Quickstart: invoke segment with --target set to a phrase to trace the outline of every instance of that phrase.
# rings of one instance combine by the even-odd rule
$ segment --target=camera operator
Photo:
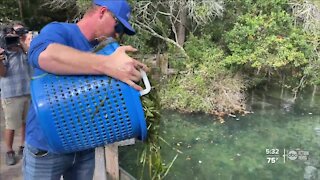
[[[23,152],[25,137],[25,120],[28,110],[30,102],[30,90],[31,68],[28,63],[26,54],[30,44],[31,39],[31,35],[22,23],[16,22],[9,26],[3,33],[0,52],[0,79],[1,99],[5,120],[5,132],[4,136],[6,145],[6,153],[5,160],[7,165],[14,165],[16,161],[15,151],[13,149],[13,143],[15,130],[17,130],[21,127],[21,143],[17,153],[21,157]]]

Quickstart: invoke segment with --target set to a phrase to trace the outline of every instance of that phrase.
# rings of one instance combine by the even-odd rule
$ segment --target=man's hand
[[[3,48],[0,48],[0,77],[4,77],[6,74],[6,69],[4,65],[4,63],[2,63],[5,59],[5,53],[3,52],[5,52]]]
[[[5,52],[4,54],[5,50],[2,48],[0,48],[0,61],[4,61],[5,59]]]
[[[112,54],[110,55],[111,59],[117,59],[111,62],[107,60],[104,65],[110,68],[106,68],[106,74],[111,76],[126,83],[131,86],[137,90],[142,90],[142,87],[138,86],[135,82],[138,82],[141,78],[140,69],[142,69],[145,71],[149,71],[148,67],[144,64],[130,57],[125,53],[128,52],[134,52],[138,50],[134,48],[131,46],[121,46]],[[111,72],[110,70],[111,67]]]
[[[20,42],[21,46],[26,53],[29,49],[32,38],[32,34],[31,33],[27,33],[29,34],[26,34],[20,37]]]

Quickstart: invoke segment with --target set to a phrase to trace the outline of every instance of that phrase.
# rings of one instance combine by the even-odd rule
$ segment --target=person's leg
[[[6,148],[5,161],[6,165],[11,166],[11,165],[15,165],[16,164],[16,160],[15,153],[12,148],[14,135],[14,130],[6,129],[4,133]]]
[[[14,134],[14,130],[10,129],[5,129],[4,136],[5,137],[6,151],[7,152],[13,151],[13,147],[12,149],[13,144]]]
[[[14,98],[7,98],[2,100],[2,103],[5,120],[5,129],[4,136],[6,147],[6,164],[9,165],[13,165],[16,163],[15,154],[13,150],[14,132],[21,127],[21,118],[23,113],[22,109],[23,103],[21,97],[16,97]]]
[[[24,147],[23,160],[23,168],[22,166],[24,180],[60,180],[61,177],[64,172],[72,166],[73,156],[74,158],[73,154],[55,154],[50,152],[44,151],[34,147],[27,144],[26,145],[25,149]]]
[[[13,150],[12,145],[13,145],[14,131],[20,127],[20,125],[17,125],[18,118],[19,120],[20,118],[18,117],[22,117],[22,112],[17,109],[18,108],[20,104],[19,99],[15,98],[7,98],[2,100],[2,104],[5,121],[5,130],[4,134],[6,147],[7,152]]]
[[[89,149],[91,150],[80,151],[82,152],[76,152],[73,161],[73,166],[69,169],[63,174],[64,180],[92,180],[93,178],[94,171],[95,165],[95,153],[94,149]]]

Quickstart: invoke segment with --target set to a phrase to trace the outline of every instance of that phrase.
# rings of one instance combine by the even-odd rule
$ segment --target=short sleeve
[[[32,40],[31,43],[28,53],[28,60],[31,65],[32,66],[41,69],[38,62],[39,60],[39,56],[50,44],[54,43],[63,44],[67,44],[68,33],[66,28],[65,28],[63,24],[55,22],[47,25],[40,31],[39,35]]]

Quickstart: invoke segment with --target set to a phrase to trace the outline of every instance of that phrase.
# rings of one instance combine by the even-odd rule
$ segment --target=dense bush
[[[265,72],[276,71],[283,68],[296,67],[300,67],[306,65],[312,56],[312,47],[308,42],[308,36],[301,30],[293,26],[293,20],[288,13],[282,11],[277,13],[272,13],[269,15],[263,15],[255,16],[248,14],[242,16],[231,31],[226,34],[226,41],[231,52],[231,55],[226,58],[224,62],[225,65],[241,65],[241,66],[249,64],[253,68]]]
[[[221,63],[224,58],[224,54],[222,50],[214,45],[211,41],[211,36],[205,36],[200,38],[196,37],[190,37],[186,44],[185,48],[190,58],[190,62],[186,62],[189,66],[188,70],[184,74],[171,78],[161,91],[162,103],[164,106],[172,109],[176,109],[188,112],[205,112],[222,116],[227,113],[231,113],[237,111],[243,111],[245,108],[244,103],[244,94],[243,94],[245,87],[241,76],[237,75],[238,76],[233,75],[223,67]]]

